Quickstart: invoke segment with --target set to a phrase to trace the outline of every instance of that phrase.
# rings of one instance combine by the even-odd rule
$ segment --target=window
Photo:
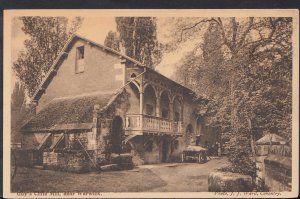
[[[84,58],[85,54],[84,53],[84,46],[79,46],[81,47],[77,47],[76,63],[76,64],[75,68],[76,67],[75,71],[76,73],[80,73],[84,72]]]
[[[83,59],[84,59],[84,46],[81,46],[77,48],[78,57],[77,58],[78,60]]]
[[[131,75],[131,78],[135,78],[136,76],[135,72],[134,74],[133,72]]]
[[[162,117],[167,119],[169,116],[169,110],[167,109],[162,109]]]
[[[150,104],[146,104],[146,114],[149,115],[153,115],[154,113],[154,107]]]
[[[180,114],[178,112],[174,112],[174,121],[176,122],[180,121]]]

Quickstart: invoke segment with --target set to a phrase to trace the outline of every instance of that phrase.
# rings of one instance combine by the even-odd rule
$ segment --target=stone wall
[[[253,190],[252,180],[251,176],[228,172],[213,172],[209,174],[208,181],[208,191],[211,192],[249,192]]]
[[[291,147],[285,144],[274,144],[272,145],[256,145],[256,159],[257,175],[256,184],[260,185],[264,184],[269,191],[291,191],[292,170],[292,166]]]
[[[169,161],[172,162],[181,162],[182,160],[182,151],[185,145],[184,141],[185,140],[181,137],[178,138],[174,140],[173,138],[170,148],[170,151],[171,149],[170,154]]]
[[[291,166],[292,162],[291,158],[289,157],[278,155],[269,154],[264,160],[265,168],[265,183],[266,185],[269,189],[269,191],[291,191],[292,174],[292,170]]]
[[[16,162],[17,166],[24,167],[31,167],[35,165],[41,165],[42,163],[42,152],[36,150],[28,149],[12,149],[12,156],[14,155],[15,156],[15,159],[13,159],[14,157],[12,157],[12,164],[13,162],[14,164],[16,160]]]
[[[160,163],[161,159],[160,150],[161,144],[159,138],[155,136],[154,138],[148,138],[144,136],[139,136],[134,138],[130,141],[131,143],[132,148],[133,146],[131,153],[133,156],[133,161],[135,165]]]
[[[87,156],[86,152],[82,150],[69,150],[71,151],[50,152],[44,152],[43,155],[43,165],[45,169],[50,169],[63,171],[74,172],[85,172],[89,171],[94,168],[92,163]],[[92,155],[93,157],[93,151],[88,151],[91,157]]]
[[[183,142],[180,137],[179,140],[175,141],[173,137],[168,136],[164,136],[154,135],[152,137],[150,136],[138,136],[129,141],[131,143],[132,149],[131,153],[133,157],[133,161],[135,165],[149,164],[153,164],[160,163],[163,161],[168,162],[181,162],[181,156],[182,152],[180,144],[181,146]],[[168,144],[166,154],[166,158],[164,161],[163,158],[162,150],[163,144],[163,140],[165,140]]]

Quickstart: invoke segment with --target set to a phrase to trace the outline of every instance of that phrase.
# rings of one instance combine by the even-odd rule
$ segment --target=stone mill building
[[[132,154],[134,164],[149,164],[165,162],[180,161],[183,149],[188,145],[193,145],[216,139],[215,135],[205,126],[205,119],[199,102],[206,99],[198,99],[193,91],[133,59],[114,50],[74,34],[65,45],[38,88],[32,97],[31,106],[36,113],[21,129],[23,135],[22,147],[26,153],[27,164],[32,166],[36,165],[53,166],[69,170],[80,170],[91,166],[108,164],[110,155],[128,153]]]

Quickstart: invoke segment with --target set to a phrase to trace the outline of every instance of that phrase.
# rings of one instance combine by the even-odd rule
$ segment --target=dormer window
[[[79,46],[81,47],[77,47],[76,62],[76,66],[74,67],[76,67],[75,71],[76,73],[80,73],[84,72],[84,54],[85,56],[84,51],[84,46]]]

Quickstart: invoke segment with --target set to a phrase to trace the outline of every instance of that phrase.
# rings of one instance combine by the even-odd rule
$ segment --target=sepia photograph
[[[4,18],[4,114],[10,117],[4,117],[4,186],[3,190],[7,197],[22,198],[52,198],[73,197],[80,198],[103,197],[256,197],[285,197],[298,195],[299,143],[299,15],[298,10],[280,10],[43,10],[5,10]]]

